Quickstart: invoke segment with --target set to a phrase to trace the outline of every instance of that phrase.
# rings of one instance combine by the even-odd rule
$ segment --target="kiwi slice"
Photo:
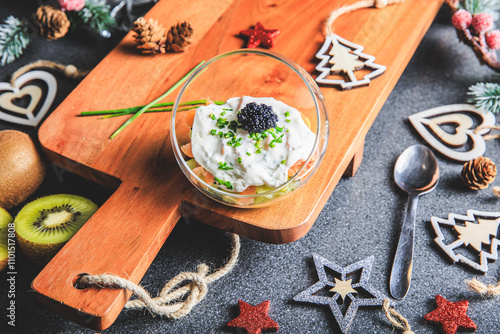
[[[0,271],[2,271],[6,268],[8,260],[7,241],[8,230],[8,226],[13,220],[12,216],[4,209],[0,207]]]
[[[74,195],[60,194],[43,197],[33,201],[24,206],[15,219],[16,236],[20,247],[27,257],[36,264],[43,266],[49,262],[52,258],[97,210],[97,205],[85,198]]]

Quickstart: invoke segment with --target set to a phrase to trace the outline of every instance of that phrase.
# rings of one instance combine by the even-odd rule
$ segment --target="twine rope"
[[[390,304],[390,299],[386,298],[383,303],[383,309],[386,316],[393,326],[399,329],[404,331],[403,334],[415,334],[412,330],[411,332],[411,327],[409,323],[406,318],[396,311]]]
[[[325,32],[327,36],[334,35],[332,26],[335,20],[342,15],[358,10],[358,9],[375,7],[376,8],[383,8],[389,5],[396,4],[404,2],[404,0],[361,0],[351,5],[347,5],[339,8],[332,11],[329,17],[327,18],[325,26]]]
[[[496,130],[500,131],[500,126],[492,125],[494,126],[481,126],[476,128],[473,132],[476,134],[480,132],[485,129]],[[483,136],[484,140],[487,141],[500,138],[500,134],[493,135],[489,134]]]
[[[69,78],[77,79],[85,77],[90,71],[81,71],[77,69],[74,65],[65,65],[45,60],[39,60],[32,63],[26,65],[20,68],[12,74],[11,79],[11,85],[14,86],[17,78],[27,72],[35,68],[44,67],[58,70],[64,73]]]
[[[197,272],[182,272],[166,283],[158,296],[153,298],[143,287],[128,280],[117,276],[105,274],[99,275],[85,275],[80,278],[79,287],[87,287],[91,285],[121,289],[126,289],[132,292],[137,298],[126,303],[125,309],[140,309],[145,308],[150,311],[153,316],[156,315],[164,316],[170,319],[177,319],[187,315],[192,309],[196,305],[205,297],[208,290],[208,284],[219,279],[227,274],[237,263],[241,245],[239,236],[235,234],[231,234],[232,247],[229,259],[223,267],[208,275],[209,268],[205,263],[198,265]],[[190,283],[180,286],[184,281],[189,281]],[[184,300],[181,299],[189,293],[188,297]]]
[[[483,295],[487,298],[492,298],[497,296],[500,295],[500,281],[495,284],[491,284],[487,285],[480,281],[475,278],[472,279],[466,282],[470,290],[474,291]]]

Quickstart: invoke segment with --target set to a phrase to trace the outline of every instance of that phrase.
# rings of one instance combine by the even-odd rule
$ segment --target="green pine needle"
[[[500,112],[500,84],[492,83],[478,83],[471,86],[468,93],[471,97],[469,100],[470,103],[474,103],[477,108],[486,112],[490,111],[494,113]]]
[[[115,27],[116,23],[114,18],[110,16],[110,9],[109,5],[106,5],[105,0],[87,0],[84,8],[77,12],[70,14],[70,18],[72,22],[77,22],[90,28],[99,31],[99,33],[103,33],[104,31],[109,30]]]
[[[26,48],[30,41],[26,24],[22,21],[10,15],[0,26],[0,66],[3,66],[14,61],[16,59],[21,56],[25,48]]]
[[[461,7],[471,13],[472,15],[486,12],[495,16],[497,16],[496,11],[500,9],[500,0],[466,0],[461,2]]]

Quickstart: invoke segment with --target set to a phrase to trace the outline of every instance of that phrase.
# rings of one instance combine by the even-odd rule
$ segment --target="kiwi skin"
[[[8,230],[8,226],[13,220],[12,216],[4,209],[0,207],[0,272],[6,268],[8,261],[7,240]]]
[[[16,238],[20,247],[25,255],[29,259],[38,266],[43,267],[53,258],[64,245],[66,243],[43,244],[35,243],[23,238],[16,232]]]
[[[45,177],[46,169],[42,159],[33,142],[29,136],[22,132],[14,130],[5,130],[0,132],[0,207],[9,209],[19,204],[27,199],[40,185]]]
[[[85,198],[76,195],[60,194],[58,195],[52,195],[40,198],[25,205],[15,218],[14,222],[16,230],[16,238],[19,246],[23,252],[32,262],[41,267],[45,266],[97,210],[97,205]],[[66,221],[58,220],[57,224],[53,225],[49,233],[40,232],[40,228],[48,228],[38,223],[39,218],[42,222],[46,220],[40,218],[43,210],[49,214],[54,212],[65,211],[64,206],[69,206],[78,215],[71,218],[71,223],[61,224]]]

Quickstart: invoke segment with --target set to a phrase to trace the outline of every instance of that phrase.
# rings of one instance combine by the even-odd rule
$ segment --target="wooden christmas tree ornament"
[[[348,89],[369,84],[370,80],[377,77],[385,72],[386,67],[374,63],[375,57],[362,53],[364,47],[348,41],[335,34],[327,36],[322,47],[315,56],[322,61],[315,68],[322,73],[315,79],[318,83],[338,85],[343,89]],[[374,70],[367,74],[361,79],[358,80],[354,72],[364,68],[368,68]],[[332,79],[328,77],[332,74],[344,74],[348,76],[348,81],[341,79]]]
[[[436,217],[431,217],[431,224],[437,236],[434,240],[443,251],[455,262],[461,262],[481,272],[486,273],[488,269],[488,260],[496,261],[498,257],[498,247],[500,243],[498,236],[498,228],[500,224],[500,212],[484,212],[473,210],[468,210],[466,216],[451,213],[446,220]],[[443,230],[447,228],[453,231],[456,236],[455,240],[447,240]],[[465,255],[463,251],[465,247],[469,247],[470,252],[474,254],[475,259]]]
[[[428,144],[445,156],[456,161],[463,162],[469,161],[482,155],[486,149],[486,144],[483,136],[489,132],[491,127],[495,125],[495,116],[490,112],[483,112],[468,104],[452,104],[426,110],[409,116],[409,120],[416,130]],[[452,125],[456,126],[452,132],[447,131],[442,127],[446,125]],[[471,115],[480,120],[480,123],[474,126],[474,121]]]
[[[373,63],[376,57],[362,53],[364,47],[353,43],[335,34],[332,29],[332,25],[337,18],[342,15],[359,9],[372,7],[379,8],[383,8],[391,4],[395,4],[403,2],[405,0],[369,0],[367,1],[360,1],[351,5],[347,5],[333,11],[328,18],[326,22],[325,29],[326,38],[321,48],[316,55],[316,58],[320,59],[320,63],[316,66],[316,70],[322,73],[315,80],[319,83],[339,86],[343,89],[348,89],[368,85],[372,79],[382,75],[385,71],[387,67]],[[372,70],[359,79],[355,74],[355,72],[364,69]],[[332,78],[332,74],[337,76]],[[344,78],[339,78],[340,74]]]

